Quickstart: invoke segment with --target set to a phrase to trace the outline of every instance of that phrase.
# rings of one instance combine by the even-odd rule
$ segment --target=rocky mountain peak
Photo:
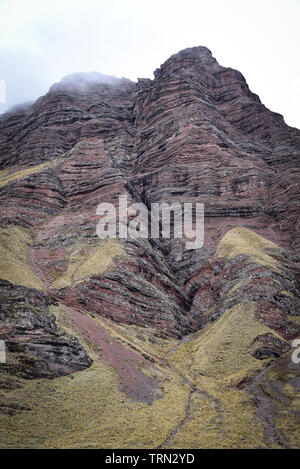
[[[206,66],[210,66],[212,67],[218,64],[215,58],[213,58],[211,51],[207,48],[203,46],[198,46],[184,49],[173,55],[157,69],[154,73],[155,78],[160,79],[170,75],[179,74],[189,75],[193,69],[198,69],[202,67],[204,71]]]

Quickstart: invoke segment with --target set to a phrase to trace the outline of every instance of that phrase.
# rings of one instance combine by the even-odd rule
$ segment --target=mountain
[[[154,79],[139,79],[137,83],[93,72],[72,74],[50,88],[49,92],[33,103],[0,116],[0,229],[1,245],[0,272],[1,310],[0,337],[6,344],[6,362],[0,365],[1,447],[12,448],[300,448],[298,424],[300,372],[292,342],[300,335],[299,236],[299,171],[300,131],[286,125],[282,116],[268,110],[250,90],[241,72],[220,66],[206,47],[193,47],[171,56],[154,74]],[[96,233],[98,204],[109,203],[115,207],[118,222],[122,216],[119,206],[119,195],[127,196],[128,204],[143,203],[149,210],[153,203],[204,204],[204,243],[200,249],[187,249],[185,238],[99,238]]]

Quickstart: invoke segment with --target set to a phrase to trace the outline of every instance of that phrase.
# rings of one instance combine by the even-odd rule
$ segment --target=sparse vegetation
[[[0,228],[0,277],[15,284],[33,288],[40,290],[44,290],[45,288],[42,282],[34,273],[29,266],[27,260],[29,251],[32,241],[30,230],[20,226],[10,225],[5,228]]]
[[[218,246],[216,257],[223,257],[231,259],[241,254],[248,256],[249,260],[268,267],[275,272],[281,272],[281,263],[276,259],[270,255],[270,252],[274,251],[278,256],[279,252],[278,246],[272,242],[253,232],[241,226],[236,226],[225,234]]]
[[[70,250],[68,261],[68,267],[66,271],[52,283],[52,288],[59,289],[84,281],[88,277],[102,273],[111,267],[113,260],[116,256],[124,255],[124,250],[120,241],[116,239],[106,239],[99,242],[85,255],[84,254],[85,247],[82,245],[74,245]]]
[[[26,177],[30,175],[38,172],[46,168],[56,165],[62,159],[56,159],[49,162],[43,163],[39,165],[27,167],[16,166],[12,166],[7,169],[0,171],[0,187],[4,186],[9,183]]]
[[[1,399],[9,409],[13,403],[23,410],[3,414],[1,425],[1,448],[156,448],[160,447],[177,448],[247,448],[282,447],[278,440],[266,439],[264,426],[253,403],[253,395],[240,387],[242,383],[250,382],[265,371],[266,364],[272,364],[272,359],[257,360],[253,355],[256,337],[266,334],[281,337],[272,330],[259,322],[256,316],[256,303],[252,301],[242,301],[225,311],[220,318],[190,336],[184,341],[157,338],[155,329],[116,323],[85,311],[85,314],[104,327],[109,337],[108,342],[116,340],[126,348],[135,352],[138,357],[146,357],[155,367],[141,369],[144,374],[159,384],[159,393],[151,404],[133,401],[123,389],[114,367],[102,358],[102,348],[74,329],[74,325],[61,306],[52,306],[51,311],[56,317],[60,326],[70,334],[76,334],[94,361],[91,367],[71,375],[53,379],[25,380],[19,377],[16,385],[2,393]],[[265,398],[277,403],[273,423],[291,444],[297,446],[297,427],[295,413],[299,400],[294,388],[287,379],[286,368],[274,367],[264,376],[258,388]],[[106,240],[83,254],[83,246],[79,245],[70,250],[68,270],[53,283],[52,287],[61,288],[81,281],[88,276],[99,274],[110,268],[115,256],[124,255],[123,246],[117,240]],[[11,226],[8,230],[0,232],[3,240],[2,273],[7,262],[6,278],[17,283],[22,281],[31,286],[39,284],[26,264],[27,249],[30,242],[30,233],[25,229]],[[238,228],[226,234],[219,246],[218,256],[230,257],[245,253],[251,260],[276,270],[280,269],[280,262],[267,254],[264,249],[276,246],[244,229]],[[227,294],[235,294],[241,285],[237,283]],[[273,389],[278,389],[280,382],[281,396],[273,397]],[[12,269],[11,258],[16,259],[17,270]],[[14,252],[12,247],[17,241],[18,251]],[[293,413],[287,411],[286,400]]]

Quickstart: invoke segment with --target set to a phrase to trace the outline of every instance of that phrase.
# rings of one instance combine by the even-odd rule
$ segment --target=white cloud
[[[46,92],[49,87],[64,76],[71,73],[93,71],[127,77],[134,80],[138,77],[152,77],[152,72],[172,54],[186,47],[204,45],[211,49],[213,54],[222,65],[234,67],[243,73],[251,88],[270,109],[283,114],[287,124],[300,127],[299,104],[299,88],[300,64],[298,59],[300,6],[300,0],[102,0],[0,0],[0,77],[6,81],[7,106],[19,102],[33,99]]]

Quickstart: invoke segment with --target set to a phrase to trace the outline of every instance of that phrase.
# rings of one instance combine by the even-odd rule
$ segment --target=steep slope
[[[154,329],[119,324],[80,310],[61,305],[51,307],[61,326],[68,332],[77,335],[93,360],[92,366],[83,371],[62,378],[28,381],[14,376],[10,391],[2,392],[3,432],[1,439],[3,447],[74,447],[95,448],[99,447],[158,448],[213,448],[286,448],[299,446],[298,418],[299,366],[292,362],[289,342],[271,327],[262,323],[258,314],[259,306],[255,300],[246,300],[241,291],[234,306],[226,306],[221,317],[198,331],[179,340],[159,339]],[[254,254],[259,257],[265,254],[258,247]],[[221,245],[222,249],[231,247],[224,239]],[[225,296],[230,297],[230,290]]]
[[[2,305],[0,338],[7,341],[7,363],[0,366],[2,394],[0,410],[4,412],[2,446],[15,447],[299,447],[300,437],[296,423],[300,367],[291,361],[291,341],[300,335],[299,244],[299,169],[300,131],[287,126],[281,116],[266,109],[238,71],[220,66],[207,48],[199,47],[178,52],[155,71],[154,80],[142,79],[136,83],[95,73],[68,76],[32,105],[0,116],[0,223],[1,253],[0,268]],[[114,204],[119,219],[118,195],[127,195],[128,203],[143,202],[149,209],[153,202],[205,203],[205,237],[202,249],[186,250],[185,239],[98,239],[96,232],[98,204],[102,202]]]

